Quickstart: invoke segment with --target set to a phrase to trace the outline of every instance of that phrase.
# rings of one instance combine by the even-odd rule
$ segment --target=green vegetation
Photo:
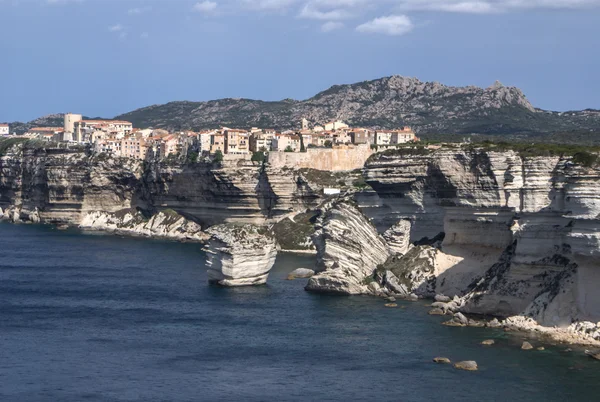
[[[0,138],[0,156],[5,155],[9,149],[16,145],[23,144],[23,149],[42,149],[49,144],[41,140],[36,139],[20,138]]]
[[[294,152],[291,146],[288,145],[285,149],[284,152]]]
[[[535,157],[550,157],[554,156],[565,157],[572,157],[573,163],[587,167],[591,167],[595,165],[598,159],[598,152],[600,152],[600,146],[593,147],[569,144],[541,143],[517,143],[485,141],[481,143],[466,144],[464,147],[469,150],[498,151],[512,151],[517,152],[522,158]]]
[[[370,187],[361,174],[357,179],[352,182],[352,186],[358,189],[364,189]]]
[[[264,163],[266,157],[264,152],[258,151],[259,152],[255,152],[252,154],[251,161],[255,162]]]
[[[214,155],[213,159],[213,163],[219,165],[222,163],[223,159],[223,153],[219,150],[217,150]]]
[[[199,156],[199,152],[190,152],[187,157],[187,163],[197,163],[198,161]]]
[[[573,155],[572,162],[576,164],[581,165],[585,167],[592,167],[596,165],[599,157],[598,154],[592,154],[586,151],[582,151]]]
[[[284,219],[273,226],[273,230],[276,238],[281,247],[286,250],[307,250],[311,248],[312,244],[310,238],[314,231],[313,223],[319,213],[309,211],[295,216],[293,221],[288,218]]]
[[[324,143],[324,146],[327,148],[331,148],[333,146],[332,141],[328,140],[327,139]]]
[[[4,156],[9,149],[18,144],[26,143],[27,139],[17,138],[9,138],[7,139],[0,139],[0,156]]]

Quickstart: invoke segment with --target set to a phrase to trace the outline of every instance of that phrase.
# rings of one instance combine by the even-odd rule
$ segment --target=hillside
[[[518,88],[502,86],[499,82],[485,89],[473,86],[453,87],[434,82],[422,82],[415,78],[393,76],[375,80],[347,85],[336,85],[304,101],[287,100],[270,102],[246,99],[225,99],[202,102],[174,102],[142,108],[116,117],[133,122],[136,127],[148,127],[174,129],[201,129],[222,126],[292,128],[297,128],[303,116],[315,124],[333,119],[341,119],[353,125],[383,128],[391,128],[410,124],[419,134],[467,134],[471,133],[492,134],[540,134],[578,130],[600,132],[600,111],[590,110],[559,113],[541,110],[534,107]]]

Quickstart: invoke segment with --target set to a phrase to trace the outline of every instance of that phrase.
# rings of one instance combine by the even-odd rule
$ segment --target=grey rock
[[[462,361],[457,363],[456,364],[455,362],[454,367],[461,370],[472,371],[476,371],[478,370],[478,366],[476,362],[474,361]]]
[[[524,341],[521,347],[522,350],[530,350],[534,348],[529,342],[525,341],[525,343]]]
[[[438,295],[435,296],[435,300],[438,302],[442,302],[447,303],[451,301],[451,298],[447,296],[438,294]]]
[[[311,269],[303,268],[298,268],[293,271],[289,274],[287,278],[291,280],[299,278],[303,279],[305,278],[309,278],[315,275],[315,271]]]
[[[454,314],[454,319],[461,324],[466,326],[467,325],[469,324],[469,320],[461,313],[459,312]]]

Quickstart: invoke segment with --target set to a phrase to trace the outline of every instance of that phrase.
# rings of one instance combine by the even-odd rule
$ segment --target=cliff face
[[[600,265],[598,261],[600,217],[600,169],[577,166],[569,158],[547,157],[523,158],[513,151],[499,152],[465,151],[458,149],[447,149],[419,155],[401,155],[401,151],[373,156],[365,168],[366,180],[376,191],[358,196],[362,208],[382,233],[401,219],[412,220],[412,240],[423,244],[441,233],[445,235],[440,249],[432,253],[429,264],[435,280],[433,291],[451,296],[466,294],[466,304],[462,311],[509,316],[525,312],[547,325],[565,325],[574,320],[599,320],[600,316],[595,288],[599,282]]]
[[[320,204],[323,187],[338,183],[336,174],[308,169],[296,170],[285,167],[268,167],[244,160],[225,160],[221,166],[204,163],[190,164],[156,162],[148,163],[127,159],[117,159],[104,156],[89,156],[84,153],[53,149],[24,149],[20,145],[10,148],[0,159],[0,205],[5,217],[14,221],[38,221],[57,224],[79,225],[93,213],[101,212],[110,214],[129,209],[138,209],[152,215],[162,210],[172,210],[205,227],[226,222],[242,222],[260,224],[271,222],[291,213],[303,211]]]
[[[132,224],[140,234],[170,233],[181,238],[204,238],[197,229],[224,223],[277,224],[274,229],[287,249],[300,242],[305,250],[313,223],[317,227],[313,239],[318,252],[320,274],[311,280],[309,288],[347,293],[381,293],[381,289],[369,283],[369,275],[391,293],[462,296],[462,311],[507,316],[524,313],[547,325],[566,325],[575,320],[600,322],[600,296],[596,289],[600,281],[600,168],[577,165],[571,158],[547,157],[524,157],[513,151],[496,152],[447,147],[434,151],[401,149],[371,156],[362,171],[363,179],[372,189],[358,191],[365,183],[359,182],[352,205],[323,204],[322,187],[354,187],[358,172],[329,172],[255,164],[242,160],[223,161],[223,165],[147,163],[88,156],[81,152],[23,149],[17,145],[0,157],[0,214],[8,219],[99,227],[115,231]],[[169,210],[188,219],[176,222],[151,215]],[[134,213],[126,223],[123,211],[143,211],[148,222]],[[155,222],[174,224],[166,228]]]

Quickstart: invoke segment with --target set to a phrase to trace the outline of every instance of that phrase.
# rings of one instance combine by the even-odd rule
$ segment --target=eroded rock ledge
[[[97,230],[121,234],[150,237],[157,237],[177,240],[194,241],[202,242],[207,240],[210,236],[203,232],[201,226],[196,223],[191,221],[171,210],[167,210],[159,212],[147,219],[141,212],[134,209],[125,209],[114,213],[102,212],[91,212],[83,216],[80,226],[80,228],[90,230]]]
[[[269,273],[273,266],[277,255],[277,244],[273,232],[266,227],[249,224],[224,224],[211,227],[207,231],[211,236],[205,248],[207,255],[207,268],[209,282],[225,286],[237,286],[260,285],[266,283]]]

